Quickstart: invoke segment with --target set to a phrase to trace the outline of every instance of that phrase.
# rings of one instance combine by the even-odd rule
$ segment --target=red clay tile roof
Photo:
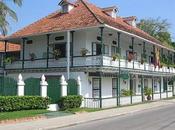
[[[21,47],[20,49],[20,45],[11,43],[7,43],[7,52],[8,52],[20,51]],[[2,41],[0,41],[0,52],[4,52],[5,50],[5,43]],[[5,37],[1,35],[0,36],[0,40],[3,40]]]
[[[132,21],[137,19],[137,17],[135,16],[131,16],[127,17],[123,17],[123,20],[126,21]]]
[[[9,52],[20,51],[20,45],[17,44],[7,43],[7,52]],[[0,52],[5,52],[5,46],[4,42],[0,42]]]
[[[101,8],[103,12],[104,11],[110,11],[114,9],[118,9],[117,8],[116,6],[112,6],[112,7]]]
[[[139,36],[156,43],[161,44],[160,41],[159,41],[143,31],[138,28],[133,27],[125,22],[123,18],[119,17],[115,18],[113,18],[104,13],[102,9],[95,6],[96,5],[91,4],[85,0],[79,0],[75,3],[76,5],[77,6],[68,13],[55,12],[48,16],[28,26],[9,36],[9,38],[19,38],[33,35],[37,35],[41,34],[54,32],[59,31],[71,30],[73,29],[89,27],[97,26],[101,25],[106,24],[115,28],[134,34]]]

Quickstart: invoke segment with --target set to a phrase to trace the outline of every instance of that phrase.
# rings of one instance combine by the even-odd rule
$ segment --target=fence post
[[[24,88],[25,84],[23,80],[23,78],[21,74],[19,74],[18,79],[17,87],[18,85],[17,91],[17,95],[20,96],[24,96]]]
[[[67,96],[67,85],[68,85],[66,81],[64,76],[62,74],[61,79],[61,96]]]
[[[78,94],[81,95],[82,95],[81,90],[82,84],[81,83],[81,79],[79,75],[77,79],[78,89]]]
[[[47,97],[47,88],[48,84],[46,80],[44,73],[41,78],[40,85],[40,95],[43,97]]]

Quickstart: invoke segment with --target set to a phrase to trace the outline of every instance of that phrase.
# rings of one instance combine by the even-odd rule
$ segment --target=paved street
[[[175,130],[175,105],[170,105],[172,106],[165,107],[158,109],[158,108],[150,110],[139,112],[123,116],[107,119],[103,120],[95,121],[87,123],[82,124],[60,129],[53,129],[56,130]]]

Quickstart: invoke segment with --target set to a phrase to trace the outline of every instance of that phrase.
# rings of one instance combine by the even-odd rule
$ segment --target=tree
[[[7,18],[10,17],[16,21],[18,21],[17,15],[16,14],[7,4],[6,2],[5,4],[5,0],[0,0],[0,32],[4,35],[6,35],[8,31],[9,22],[8,22]],[[22,4],[22,0],[12,0],[12,2],[16,5],[20,7]]]
[[[167,44],[172,44],[172,40],[171,35],[169,31],[170,25],[166,19],[163,19],[163,20],[159,18],[155,19],[149,18],[151,19],[144,19],[140,20],[140,21],[137,25],[140,29],[146,32],[157,39],[166,44],[169,43]]]

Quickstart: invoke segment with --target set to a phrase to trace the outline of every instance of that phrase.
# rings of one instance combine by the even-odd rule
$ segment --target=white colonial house
[[[174,94],[174,81],[175,69],[173,66],[175,62],[175,50],[162,44],[162,43],[136,27],[136,17],[124,17],[118,16],[118,11],[117,7],[100,8],[84,0],[71,1],[63,0],[59,3],[61,9],[35,22],[30,25],[3,39],[5,44],[9,43],[21,44],[21,50],[19,60],[16,60],[9,64],[5,64],[4,74],[10,77],[17,78],[19,73],[22,73],[23,79],[34,78],[40,78],[43,73],[46,77],[46,79],[59,79],[63,74],[67,79],[76,79],[79,75],[81,79],[81,88],[79,93],[84,97],[84,107],[111,107],[119,105],[124,105],[141,102],[145,100],[144,93],[144,88],[152,88],[151,98],[155,100],[163,98],[172,97]],[[57,82],[53,80],[51,83],[53,87]],[[55,97],[58,97],[55,92]]]

